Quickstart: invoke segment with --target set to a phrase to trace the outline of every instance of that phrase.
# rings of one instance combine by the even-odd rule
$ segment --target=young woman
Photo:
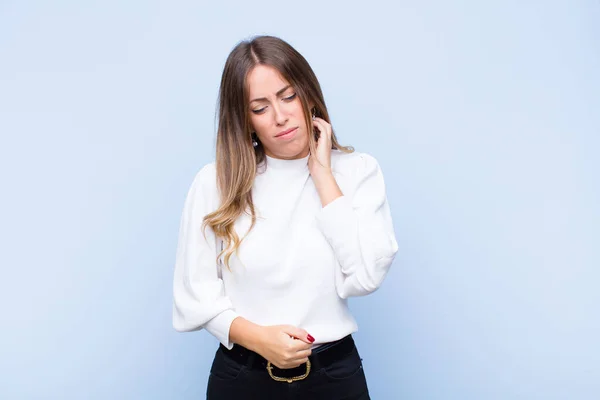
[[[272,36],[260,36],[238,43],[227,58],[220,85],[216,161],[205,166],[197,173],[188,192],[182,215],[174,276],[173,324],[176,331],[194,331],[204,328],[221,342],[211,368],[207,392],[207,399],[370,399],[360,356],[351,335],[358,327],[347,305],[348,297],[368,295],[380,286],[397,252],[397,247],[382,172],[375,158],[339,144],[333,131],[319,82],[305,58],[283,40]]]

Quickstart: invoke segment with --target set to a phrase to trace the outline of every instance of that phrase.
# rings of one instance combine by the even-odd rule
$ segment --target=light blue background
[[[0,94],[1,264],[0,399],[202,399],[216,341],[205,332],[178,334],[171,327],[172,275],[179,220],[185,195],[196,171],[213,157],[217,89],[225,57],[238,40],[263,32],[283,37],[305,55],[321,81],[340,141],[376,156],[384,169],[400,250],[384,285],[376,294],[350,302],[361,327],[355,337],[363,357],[373,399],[600,399],[600,184],[600,4],[596,1],[372,1],[351,5],[345,2],[197,1],[3,1],[0,5]]]

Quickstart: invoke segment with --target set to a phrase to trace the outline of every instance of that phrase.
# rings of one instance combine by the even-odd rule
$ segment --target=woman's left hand
[[[312,121],[314,127],[317,128],[320,133],[317,144],[316,154],[311,154],[308,161],[309,170],[311,175],[317,178],[322,175],[331,174],[331,165],[332,129],[330,124],[323,119],[317,117]]]
[[[331,168],[332,129],[330,124],[326,121],[318,117],[313,120],[313,125],[319,130],[320,134],[317,143],[316,154],[310,154],[308,162],[309,171],[315,184],[317,190],[323,207],[324,207],[337,198],[343,195],[336,181]]]

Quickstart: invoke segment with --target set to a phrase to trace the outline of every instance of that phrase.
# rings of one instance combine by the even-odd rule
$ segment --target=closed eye
[[[298,93],[295,93],[290,96],[283,98],[283,100],[288,101],[288,102],[293,100],[296,98],[297,94]],[[253,113],[257,114],[261,114],[265,111],[267,107],[263,107],[263,108],[256,110],[252,110]]]

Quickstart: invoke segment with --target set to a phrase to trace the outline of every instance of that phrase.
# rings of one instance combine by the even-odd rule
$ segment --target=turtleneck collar
[[[282,170],[302,170],[308,168],[308,161],[309,155],[302,158],[296,159],[282,159],[271,157],[265,154],[265,157],[267,168]]]

